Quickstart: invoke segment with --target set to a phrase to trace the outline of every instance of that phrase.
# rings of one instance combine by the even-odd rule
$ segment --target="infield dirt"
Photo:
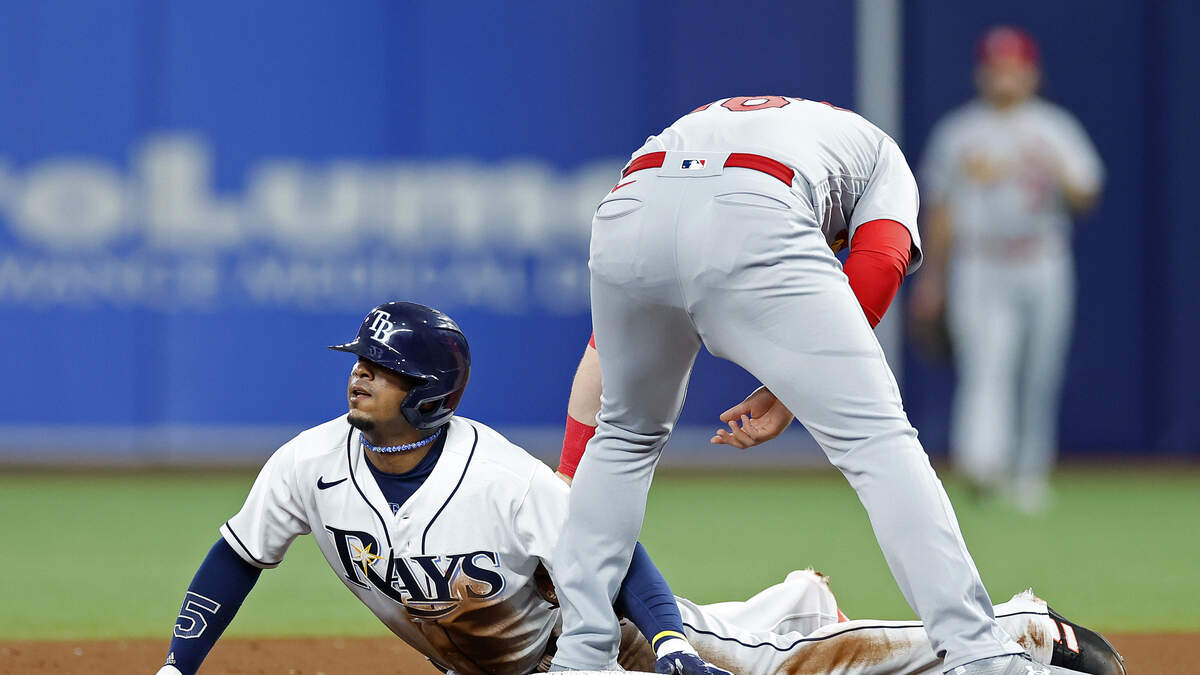
[[[314,637],[281,639],[231,639],[223,641],[210,653],[200,675],[372,675],[395,674],[438,675],[438,671],[416,652],[395,638],[329,638]],[[154,674],[162,663],[165,640],[65,641],[0,641],[0,675],[127,675],[133,673]],[[1125,657],[1130,675],[1183,675],[1195,672],[1200,659],[1200,633],[1119,634],[1111,639]]]

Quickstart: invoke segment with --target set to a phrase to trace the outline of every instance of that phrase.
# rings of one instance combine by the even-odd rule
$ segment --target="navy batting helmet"
[[[449,420],[459,403],[469,377],[470,357],[467,340],[458,325],[447,315],[433,308],[410,302],[389,302],[376,307],[366,316],[354,340],[345,344],[330,346],[330,349],[352,353],[373,363],[419,381],[408,393],[401,405],[402,414],[415,428],[425,430],[440,426]]]

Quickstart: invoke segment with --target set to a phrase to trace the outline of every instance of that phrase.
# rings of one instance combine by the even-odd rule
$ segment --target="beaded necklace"
[[[393,446],[373,446],[360,431],[360,439],[363,447],[369,450],[380,453],[403,453],[418,449],[432,443],[439,437],[442,432],[442,428],[439,428],[435,433],[424,439],[411,443]]]

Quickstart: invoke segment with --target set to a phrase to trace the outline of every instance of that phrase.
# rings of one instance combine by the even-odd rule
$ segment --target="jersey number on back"
[[[760,96],[754,97],[742,96],[727,99],[721,106],[735,112],[784,107],[791,102],[781,96]],[[691,112],[700,112],[710,107],[713,103],[708,103]]]
[[[780,96],[758,96],[754,97],[743,96],[726,99],[720,106],[734,112],[750,111],[784,107],[791,102],[787,98]],[[714,103],[708,103],[692,111],[693,113],[703,111],[709,108]],[[848,109],[839,107],[822,100],[821,102],[835,109],[849,112]]]

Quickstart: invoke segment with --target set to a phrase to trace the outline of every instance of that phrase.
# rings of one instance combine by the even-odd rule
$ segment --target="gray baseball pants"
[[[807,196],[760,172],[730,168],[716,176],[696,177],[664,167],[636,172],[598,208],[593,224],[590,261],[593,323],[604,384],[597,431],[581,461],[571,492],[568,518],[554,557],[554,574],[563,610],[563,629],[553,667],[560,669],[604,669],[615,664],[619,628],[611,605],[626,573],[641,526],[654,469],[681,410],[693,362],[701,345],[748,370],[791,409],[856,491],[867,512],[884,556],[908,603],[924,621],[933,649],[944,656],[946,670],[977,659],[1023,651],[996,623],[989,598],[963,540],[953,509],[905,414],[895,380],[841,268],[824,239]]]

